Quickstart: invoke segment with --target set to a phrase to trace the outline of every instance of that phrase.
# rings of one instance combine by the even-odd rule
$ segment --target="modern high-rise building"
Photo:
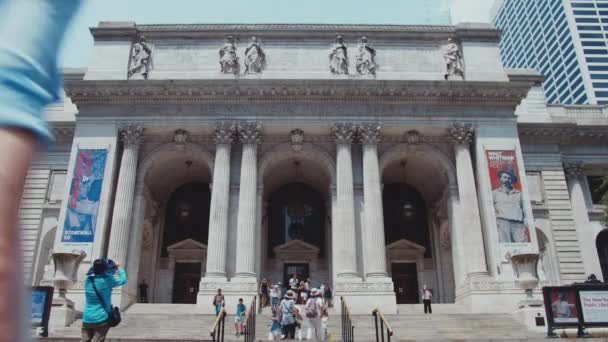
[[[543,85],[548,104],[594,104],[603,105],[608,104],[608,50],[607,46],[608,28],[608,0],[497,0],[493,22],[503,33],[500,45],[502,61],[506,68],[533,68],[545,75],[546,79]]]

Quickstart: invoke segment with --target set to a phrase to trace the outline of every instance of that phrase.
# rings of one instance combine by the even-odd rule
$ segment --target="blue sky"
[[[84,0],[84,5],[74,22],[61,50],[60,57],[60,64],[65,67],[85,67],[90,60],[92,41],[88,28],[96,25],[100,21],[134,21],[139,24],[150,23],[348,23],[381,24],[449,24],[451,15],[458,21],[483,21],[487,15],[492,0],[375,0],[371,1],[351,0],[173,0]]]

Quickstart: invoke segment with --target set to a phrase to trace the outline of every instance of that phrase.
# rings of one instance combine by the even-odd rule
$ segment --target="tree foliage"
[[[596,191],[602,194],[602,196],[600,202],[604,207],[603,210],[602,221],[603,225],[608,227],[608,176],[606,176],[602,178],[602,182],[600,186]]]

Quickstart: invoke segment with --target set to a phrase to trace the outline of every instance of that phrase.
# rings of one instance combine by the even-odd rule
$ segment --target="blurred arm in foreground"
[[[57,67],[57,53],[65,32],[82,0],[0,0],[0,259],[0,330],[2,334],[1,341],[22,341],[26,338],[21,334],[22,303],[23,293],[22,268],[17,262],[19,253],[18,210],[26,175],[36,147],[37,142],[47,142],[51,137],[42,116],[43,107],[59,99],[59,92],[61,84],[61,75]]]

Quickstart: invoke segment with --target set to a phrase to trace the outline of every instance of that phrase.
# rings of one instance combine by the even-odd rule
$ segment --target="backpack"
[[[306,317],[309,318],[316,318],[318,315],[318,308],[315,297],[308,300],[308,303],[307,301],[305,309],[306,311]]]

